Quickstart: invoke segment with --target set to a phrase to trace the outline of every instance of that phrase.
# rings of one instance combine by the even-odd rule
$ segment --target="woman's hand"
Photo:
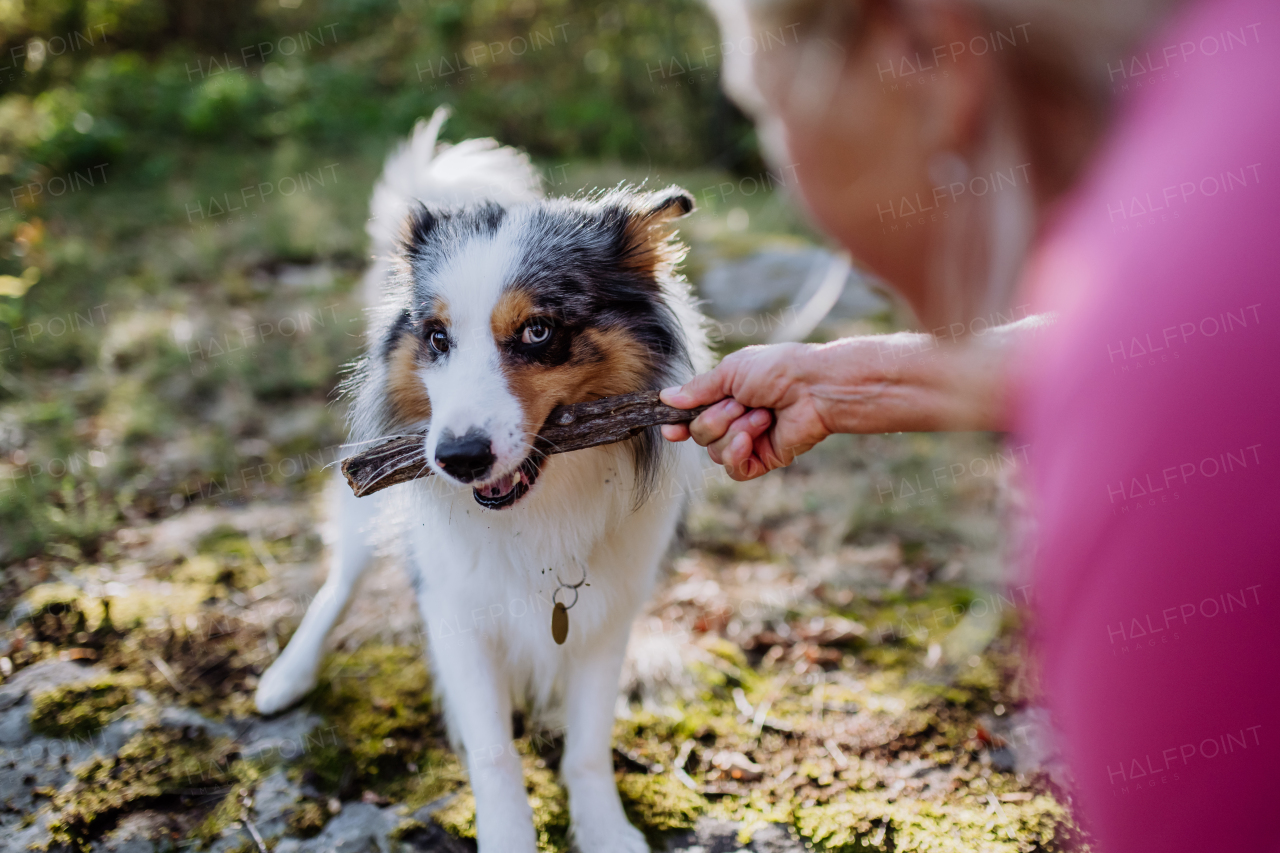
[[[878,433],[919,431],[1002,429],[1005,363],[1016,341],[1047,323],[1050,318],[1033,316],[962,344],[943,344],[930,335],[907,333],[849,338],[822,345],[788,344],[750,347],[728,355],[717,367],[679,387],[662,390],[661,400],[680,409],[716,403],[689,424],[662,426],[663,437],[673,442],[692,438],[736,480],[750,480],[789,463],[832,433]]]
[[[661,400],[677,408],[690,408],[720,401],[687,425],[662,426],[663,437],[674,442],[691,438],[706,448],[714,462],[724,465],[733,479],[748,480],[791,463],[795,456],[805,452],[833,432],[823,421],[806,372],[812,347],[801,343],[750,347],[730,354],[714,370],[693,379],[681,387],[662,390]]]

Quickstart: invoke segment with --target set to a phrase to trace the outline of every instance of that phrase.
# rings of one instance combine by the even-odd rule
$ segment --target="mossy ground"
[[[309,751],[302,761],[320,785],[331,791],[348,793],[372,790],[383,795],[414,794],[416,799],[435,798],[435,776],[449,777],[449,760],[441,754],[444,733],[434,713],[431,684],[421,648],[369,645],[348,654],[333,655],[326,663],[322,683],[307,703],[333,725],[333,744]]]
[[[841,560],[908,582],[863,584],[807,580],[788,559],[776,556],[777,532],[758,541],[771,558],[744,560],[718,547],[687,549],[643,619],[651,631],[683,648],[687,682],[653,695],[635,695],[615,731],[617,781],[629,816],[656,844],[705,815],[741,822],[744,839],[765,823],[783,823],[819,848],[840,851],[1061,851],[1081,837],[1060,794],[1041,774],[1019,774],[995,757],[1003,743],[993,729],[1035,695],[1020,637],[1017,601],[963,584],[928,580],[938,566],[908,564],[899,546],[840,546]],[[43,732],[83,736],[129,705],[137,688],[221,720],[244,716],[256,678],[284,639],[278,622],[253,608],[271,608],[275,595],[249,601],[246,594],[271,583],[280,561],[315,556],[314,540],[282,536],[268,550],[224,525],[194,539],[190,555],[158,561],[140,582],[198,589],[196,608],[115,617],[126,594],[106,595],[65,583],[34,586],[10,656],[24,664],[79,650],[110,671],[109,676],[43,693],[36,699],[36,726]],[[474,806],[463,767],[448,747],[421,647],[408,642],[367,642],[329,656],[307,707],[321,716],[325,733],[284,764],[311,794],[290,813],[288,833],[314,835],[331,815],[330,798],[400,804],[405,812],[450,797],[433,819],[460,838],[474,835]],[[236,758],[233,745],[156,730],[139,735],[114,759],[96,760],[76,770],[77,782],[54,797],[56,842],[81,849],[132,811],[161,808],[181,813],[185,837],[199,848],[235,824],[262,777],[262,766]],[[531,727],[518,741],[542,850],[567,851],[568,805],[556,776],[561,740]],[[731,508],[738,496],[711,499]]]
[[[233,769],[234,747],[231,743],[171,730],[158,729],[140,733],[125,744],[115,756],[92,759],[75,770],[75,781],[54,796],[53,804],[58,816],[51,825],[53,842],[77,850],[88,850],[90,842],[115,825],[123,814],[146,808],[165,808],[190,811],[218,801],[237,779]]]
[[[33,698],[31,725],[36,733],[50,737],[84,739],[99,731],[110,719],[115,712],[134,701],[128,677],[104,677],[70,684],[37,693]]]

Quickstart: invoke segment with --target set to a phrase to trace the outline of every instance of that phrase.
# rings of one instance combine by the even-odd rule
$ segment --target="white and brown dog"
[[[541,199],[537,175],[526,157],[491,140],[471,140],[452,147],[436,144],[444,113],[438,111],[388,163],[372,201],[371,234],[377,259],[366,280],[375,292],[365,354],[348,386],[354,444],[420,431],[434,476],[392,489],[405,504],[395,513],[378,497],[355,499],[344,486],[337,510],[342,525],[328,579],[283,654],[263,676],[255,698],[260,712],[273,713],[293,704],[315,685],[324,639],[341,614],[372,551],[367,532],[396,536],[404,546],[430,641],[430,663],[452,739],[465,757],[477,805],[477,833],[481,853],[531,853],[537,848],[519,757],[512,748],[512,710],[526,709],[542,724],[566,732],[560,771],[568,792],[574,840],[583,853],[648,850],[642,834],[627,822],[614,781],[611,740],[618,683],[631,623],[654,586],[661,557],[672,539],[681,506],[653,484],[697,471],[702,463],[693,444],[667,445],[652,430],[627,443],[544,458],[532,442],[553,406],[680,383],[710,365],[702,321],[676,268],[685,250],[673,240],[674,220],[692,211],[692,197],[676,186],[655,193],[617,190],[584,199]],[[585,569],[589,584],[580,589],[566,643],[557,646],[550,629],[551,601],[559,586],[577,582]],[[569,604],[575,596],[562,588],[556,600]]]

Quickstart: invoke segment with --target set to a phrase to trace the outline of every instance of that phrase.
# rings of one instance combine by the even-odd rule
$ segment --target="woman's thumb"
[[[676,408],[688,409],[717,402],[727,396],[727,371],[720,365],[708,372],[695,377],[682,386],[675,386],[664,389],[660,392],[660,399],[665,403]]]

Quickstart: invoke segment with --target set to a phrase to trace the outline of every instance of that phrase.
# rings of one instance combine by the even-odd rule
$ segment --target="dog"
[[[487,139],[446,146],[436,140],[446,114],[438,110],[387,163],[371,202],[370,232],[376,256],[364,282],[371,305],[366,351],[346,385],[352,445],[361,448],[384,437],[421,433],[431,475],[371,498],[355,499],[344,485],[335,511],[342,524],[328,578],[284,652],[262,677],[254,699],[266,715],[290,706],[315,686],[324,639],[341,614],[372,551],[370,530],[401,542],[429,635],[429,661],[451,740],[465,759],[476,801],[477,840],[481,853],[533,853],[535,836],[519,757],[512,747],[512,713],[519,708],[566,737],[560,772],[568,794],[573,839],[583,853],[648,851],[644,836],[627,821],[614,779],[611,742],[618,683],[632,621],[654,588],[661,560],[675,532],[682,505],[655,485],[693,476],[702,464],[692,443],[671,446],[650,430],[625,443],[548,457],[535,450],[534,439],[553,406],[682,383],[711,366],[704,325],[678,267],[686,249],[673,238],[677,220],[693,211],[693,197],[678,186],[649,192],[627,186],[579,198],[542,199],[537,175],[526,156]],[[562,646],[551,636],[553,602],[569,606],[569,632]],[[399,512],[380,498],[398,492]]]

